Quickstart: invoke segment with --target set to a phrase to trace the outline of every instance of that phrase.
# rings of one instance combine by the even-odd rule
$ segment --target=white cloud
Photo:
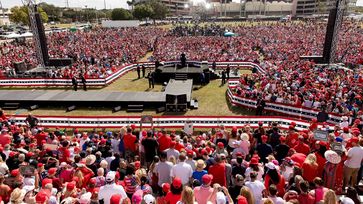
[[[104,7],[104,0],[68,0],[70,7],[85,7],[86,4],[88,8],[92,8],[103,9]],[[107,9],[112,8],[118,8],[122,7],[123,8],[127,8],[127,0],[105,0]],[[22,0],[2,0],[1,2],[2,2],[4,8],[10,8],[14,6],[17,6],[22,5]],[[66,4],[66,0],[37,0],[37,2],[44,2],[58,6],[64,7]],[[23,1],[27,1],[25,0],[23,0]]]

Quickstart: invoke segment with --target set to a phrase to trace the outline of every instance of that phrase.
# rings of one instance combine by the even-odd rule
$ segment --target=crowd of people
[[[124,203],[171,204],[215,204],[235,203],[242,204],[339,204],[361,204],[359,196],[363,191],[359,183],[362,179],[363,169],[363,147],[362,126],[356,123],[351,126],[342,123],[335,126],[324,139],[313,136],[316,129],[327,130],[324,126],[319,128],[316,120],[312,120],[308,129],[299,131],[293,121],[286,131],[274,122],[265,127],[262,122],[258,122],[258,128],[252,128],[248,125],[239,128],[235,127],[228,129],[223,126],[209,131],[196,132],[190,135],[182,131],[172,131],[148,129],[141,129],[133,125],[123,127],[119,131],[89,132],[79,130],[67,131],[57,128],[51,130],[38,127],[39,120],[34,116],[29,114],[25,121],[26,125],[16,124],[7,118],[4,111],[0,111],[1,124],[0,145],[0,203],[21,204],[93,203],[116,204]]]
[[[104,78],[112,74],[122,65],[128,63],[134,63],[145,55],[148,51],[152,51],[156,37],[162,34],[164,30],[157,28],[142,28],[112,29],[95,28],[91,30],[80,31],[74,32],[70,31],[64,32],[56,32],[49,34],[47,39],[50,58],[74,58],[73,66],[52,71],[47,75],[52,78],[69,78],[83,74],[87,78]],[[32,41],[27,41],[23,43],[14,42],[3,43],[0,47],[0,76],[15,76],[14,63],[20,62],[24,62],[28,68],[37,66],[34,47]]]
[[[223,26],[216,24],[204,24],[206,25],[196,23],[195,24],[189,25],[177,25],[170,30],[167,35],[180,37],[181,36],[223,36],[223,35],[226,30]]]

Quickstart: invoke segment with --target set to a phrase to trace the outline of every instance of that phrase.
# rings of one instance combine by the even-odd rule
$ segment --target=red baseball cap
[[[75,186],[75,182],[74,181],[72,182],[68,182],[66,187],[67,191],[71,191],[74,190]]]
[[[295,122],[291,122],[290,125],[294,127],[296,126],[296,123]]]
[[[207,185],[211,183],[213,179],[213,176],[210,174],[206,174],[202,176],[202,183],[205,185]]]
[[[208,155],[208,153],[206,149],[202,149],[200,153],[202,154],[200,155]]]
[[[46,178],[42,180],[42,188],[43,188],[48,184],[52,184],[53,182],[53,180],[48,178]]]
[[[15,169],[11,171],[11,176],[15,177],[19,175],[20,171],[19,173],[19,169]]]
[[[168,183],[163,183],[162,185],[162,189],[164,193],[168,193],[170,190],[170,184]]]
[[[110,204],[120,204],[121,199],[121,197],[122,199],[121,194],[115,194],[111,196],[110,200]]]
[[[349,132],[349,127],[344,127],[343,130],[345,132]]]
[[[236,157],[243,157],[243,154],[241,152],[237,152],[236,155]]]
[[[252,163],[252,165],[257,164],[259,163],[257,158],[253,157],[250,162],[250,166]]]
[[[57,169],[58,168],[50,168],[48,171],[48,175],[52,175],[56,173]]]
[[[11,151],[9,154],[9,157],[13,157],[19,153]]]
[[[44,164],[42,163],[38,163],[37,166],[39,168],[44,166]]]
[[[162,137],[163,135],[163,133],[162,132],[158,132],[157,137]]]
[[[180,188],[182,186],[182,182],[180,178],[179,177],[175,177],[172,183],[172,185],[176,188]]]
[[[171,141],[170,143],[170,147],[174,147],[176,144],[176,142],[175,141]]]
[[[261,136],[262,141],[267,141],[268,140],[268,136],[264,135]]]
[[[262,126],[263,124],[262,120],[261,122],[260,120],[258,123],[259,126]]]
[[[42,189],[42,190],[38,192],[35,198],[37,203],[44,203],[49,199],[50,195],[50,191],[45,189]]]
[[[26,157],[30,157],[34,156],[34,153],[32,152],[28,152],[26,155]]]
[[[237,200],[237,204],[248,204],[248,203],[247,199],[243,196],[238,196]]]
[[[142,131],[142,136],[145,137],[147,136],[147,132],[145,131],[146,130]]]
[[[360,119],[355,119],[354,123],[356,124],[360,124],[361,120],[360,122]]]
[[[224,148],[224,144],[222,142],[218,142],[217,145],[218,147],[223,148]]]
[[[96,178],[91,178],[90,180],[90,184],[96,184]]]
[[[106,144],[106,142],[107,140],[102,138],[100,142],[100,144]]]
[[[350,139],[350,143],[358,143],[359,142],[359,138],[357,137],[353,137]]]

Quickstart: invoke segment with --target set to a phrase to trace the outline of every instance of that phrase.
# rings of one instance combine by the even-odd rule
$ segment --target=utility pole
[[[66,0],[66,8],[69,8],[69,0]]]
[[[104,0],[104,9],[107,10],[106,4],[106,0]]]
[[[2,24],[6,25],[5,24],[4,19],[5,18],[4,9],[2,5],[2,4],[1,0],[0,1],[0,5],[2,13],[2,17],[1,21],[2,19]]]

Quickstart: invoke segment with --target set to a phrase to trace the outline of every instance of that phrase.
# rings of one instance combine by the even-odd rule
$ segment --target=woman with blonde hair
[[[171,162],[174,166],[176,163],[176,158],[174,156],[170,156],[169,158],[169,162]]]
[[[23,202],[24,196],[25,198],[26,191],[22,189],[18,188],[14,189],[10,196],[10,200],[9,204],[26,204]]]
[[[324,202],[322,203],[327,204],[337,204],[337,200],[335,192],[332,190],[330,189],[325,193],[324,198]]]
[[[180,201],[177,202],[177,204],[194,204],[195,202],[195,198],[193,189],[187,186],[185,186],[181,194],[181,198]]]
[[[317,160],[315,154],[309,154],[306,158],[302,166],[302,177],[310,183],[312,183],[315,178],[318,177],[318,165],[316,161]]]
[[[251,191],[248,187],[245,186],[241,188],[240,195],[246,198],[248,202],[248,204],[255,204],[255,201],[253,195]]]

